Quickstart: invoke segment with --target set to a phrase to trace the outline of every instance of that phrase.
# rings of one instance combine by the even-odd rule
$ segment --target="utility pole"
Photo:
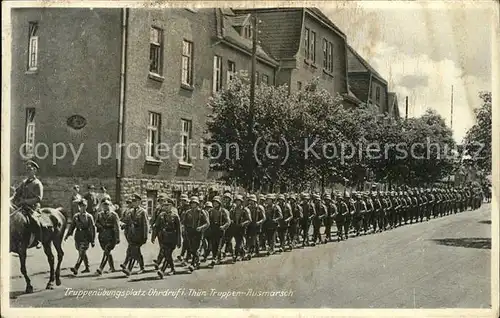
[[[452,84],[451,93],[451,117],[450,124],[452,130],[453,128],[453,86]]]
[[[405,101],[406,101],[406,105],[405,118],[407,121],[408,117],[408,96],[406,96]]]
[[[254,135],[254,124],[255,102],[256,71],[256,61],[258,38],[258,22],[256,16],[252,16],[252,45],[251,68],[250,91],[250,102],[249,115],[248,132],[249,140],[251,145],[251,149],[253,149],[255,140]],[[247,177],[248,176],[248,186],[253,192],[253,175],[255,166],[255,162],[252,153],[249,153],[248,160],[249,160]]]

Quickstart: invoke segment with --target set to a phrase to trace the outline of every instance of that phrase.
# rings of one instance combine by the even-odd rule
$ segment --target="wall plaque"
[[[67,119],[67,125],[72,128],[76,130],[79,130],[86,126],[86,120],[83,116],[77,115],[73,115]]]

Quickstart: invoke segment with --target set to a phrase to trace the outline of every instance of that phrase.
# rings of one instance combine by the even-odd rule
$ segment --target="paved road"
[[[490,214],[490,205],[484,205],[480,210],[470,211],[425,222],[406,226],[382,233],[353,238],[346,241],[302,249],[231,265],[222,265],[213,269],[201,269],[189,275],[184,270],[178,275],[159,280],[151,267],[149,272],[125,278],[122,273],[110,273],[97,278],[92,275],[72,277],[67,270],[63,271],[63,285],[52,291],[43,290],[47,278],[45,274],[32,276],[36,293],[29,295],[20,295],[24,289],[24,281],[19,278],[11,279],[11,306],[18,307],[211,307],[268,308],[272,307],[301,308],[438,308],[442,307],[487,308],[491,307],[490,284],[491,221]],[[80,291],[105,292],[114,294],[77,297],[71,293]],[[151,260],[156,253],[157,248],[148,248],[145,253],[146,260]],[[282,292],[278,295],[255,296],[255,292]],[[221,294],[238,291],[239,295]]]

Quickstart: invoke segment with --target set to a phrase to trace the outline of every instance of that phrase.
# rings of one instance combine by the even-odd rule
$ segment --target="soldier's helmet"
[[[185,201],[185,202],[189,201],[189,199],[187,195],[188,194],[183,194],[185,193],[181,194],[180,199],[181,201]]]
[[[196,196],[192,196],[190,200],[190,203],[195,203],[199,204],[200,202],[199,203],[199,198]]]
[[[215,197],[211,200],[214,202],[219,202],[217,203],[221,204],[221,200],[220,196],[213,196]]]
[[[243,196],[239,194],[237,196],[236,194],[234,201],[238,201],[243,202]]]
[[[324,200],[327,201],[331,201],[332,198],[331,197],[329,194],[325,194],[324,196]]]
[[[282,193],[278,194],[278,200],[285,200],[285,198],[284,194],[280,194]]]
[[[297,200],[297,196],[294,194],[290,194],[289,199],[295,201]]]
[[[87,206],[88,204],[87,200],[85,198],[81,198],[75,201],[76,202],[80,205]],[[102,202],[102,203],[106,202],[111,203],[109,202],[108,202],[105,198]]]
[[[168,198],[167,194],[164,193],[160,193],[158,196],[158,200],[166,200]]]
[[[205,208],[213,208],[213,205],[211,201],[207,201],[205,204]]]
[[[413,196],[413,190],[412,192],[411,190],[407,192],[408,195]]]
[[[345,192],[344,197],[346,198],[350,198],[351,196],[352,195],[348,192]]]
[[[231,193],[227,192],[225,193],[224,193],[223,197],[226,198],[230,199],[228,200],[232,200],[232,198]]]
[[[308,200],[310,199],[310,195],[307,193],[303,193],[302,195],[303,199]]]
[[[263,201],[264,200],[266,199],[266,195],[262,194],[259,195],[259,200]]]
[[[252,195],[249,195],[248,199],[250,200],[248,201],[257,202],[257,196],[255,194],[251,194]]]
[[[316,193],[313,194],[313,199],[318,200],[320,199],[320,195]]]
[[[275,198],[274,194],[269,193],[269,194],[266,195],[266,200],[271,199],[269,200],[274,200]]]

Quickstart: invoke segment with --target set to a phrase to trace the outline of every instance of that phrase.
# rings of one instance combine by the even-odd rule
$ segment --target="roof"
[[[261,41],[263,46],[272,57],[278,60],[290,58],[294,58],[299,51],[301,42],[303,14],[307,12],[325,24],[345,39],[345,35],[319,8],[256,8],[232,9],[238,14],[245,14],[256,13],[262,22],[259,26],[259,29],[262,30],[261,37]]]
[[[246,22],[250,15],[235,15],[228,11],[229,9],[225,8],[225,9],[216,8],[216,20],[218,21],[217,26],[217,35],[221,38],[230,43],[250,53],[252,49],[252,40],[245,38],[239,34],[234,27],[237,26],[241,26]],[[278,62],[271,57],[262,47],[263,46],[257,45],[257,56],[271,64],[278,65]]]
[[[262,45],[265,49],[273,58],[278,60],[292,58],[296,55],[300,47],[302,31],[302,20],[303,8],[270,8],[250,9],[247,8],[243,9],[233,9],[236,14],[245,14],[256,13],[259,18],[262,22],[259,26],[260,34],[260,38]]]
[[[360,55],[349,45],[348,46],[348,50],[362,66],[363,66],[364,70],[360,69],[358,64],[353,61],[353,59],[348,58],[349,66],[349,72],[353,71],[354,72],[364,71],[365,70],[375,76],[380,80],[387,85],[387,81]]]

